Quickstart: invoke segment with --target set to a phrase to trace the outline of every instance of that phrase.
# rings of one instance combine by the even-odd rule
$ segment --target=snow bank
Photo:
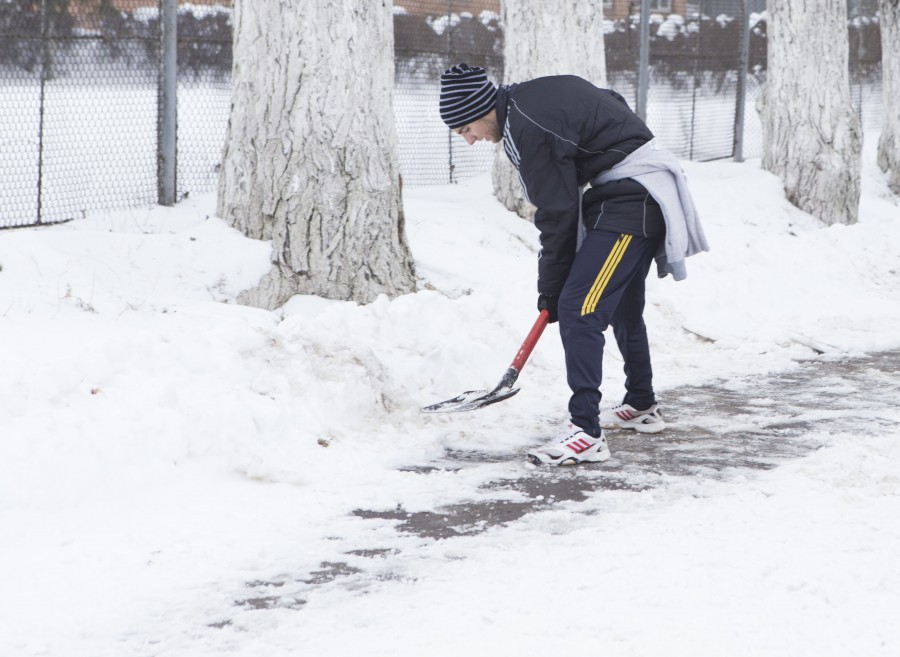
[[[696,484],[697,490],[663,489],[637,497],[605,493],[581,508],[594,520],[563,507],[477,539],[423,546],[406,563],[411,581],[377,583],[368,597],[337,589],[304,607],[304,623],[279,623],[289,609],[248,617],[248,627],[230,632],[212,628],[242,582],[315,568],[364,531],[346,515],[361,503],[387,509],[412,498],[424,510],[475,491],[493,472],[489,467],[422,478],[396,467],[435,459],[451,446],[502,455],[496,468],[522,467],[509,460],[526,445],[541,442],[564,416],[567,394],[557,329],[549,327],[520,378],[522,393],[508,401],[464,417],[421,416],[418,407],[497,382],[535,319],[536,231],[493,201],[487,175],[459,185],[406,190],[405,209],[420,280],[419,293],[366,305],[297,296],[278,313],[238,306],[237,293],[257,282],[269,266],[269,244],[246,239],[216,218],[211,194],[168,208],[104,214],[60,226],[0,232],[0,528],[0,579],[11,593],[0,600],[0,655],[103,655],[172,654],[287,654],[300,642],[314,654],[420,654],[456,654],[461,650],[546,654],[559,637],[545,629],[551,609],[579,609],[597,621],[572,627],[564,644],[572,655],[597,641],[618,654],[651,654],[673,644],[695,654],[738,654],[749,636],[760,654],[837,652],[875,655],[880,640],[897,642],[884,615],[898,599],[896,568],[879,575],[878,566],[896,563],[896,441],[833,438],[835,446],[748,483]],[[689,259],[687,281],[650,278],[647,314],[660,396],[678,385],[786,369],[817,353],[807,345],[825,345],[830,355],[900,348],[900,212],[867,148],[860,224],[825,228],[784,201],[779,182],[757,163],[685,163],[713,251]],[[613,347],[606,352],[605,403],[616,403],[622,392],[621,359]],[[426,621],[436,616],[448,620],[438,631]]]

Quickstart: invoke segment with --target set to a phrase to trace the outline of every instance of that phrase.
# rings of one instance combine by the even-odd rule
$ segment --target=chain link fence
[[[400,143],[400,160],[404,184],[433,184],[453,182],[490,169],[493,156],[492,144],[484,142],[469,146],[449,131],[438,115],[440,74],[450,66],[461,62],[484,67],[495,81],[503,78],[503,48],[499,0],[491,2],[458,0],[396,0],[395,5],[395,111]]]
[[[156,77],[154,62],[158,39],[145,23],[138,29],[120,33],[121,19],[109,2],[72,2],[57,0],[16,2],[0,1],[0,86],[0,110],[4,119],[0,123],[0,178],[4,182],[0,207],[0,226],[69,220],[91,209],[149,203],[155,199]]]
[[[849,56],[851,101],[860,117],[864,130],[880,130],[883,117],[881,50],[881,34],[879,21],[873,18],[878,8],[874,0],[856,0],[850,2],[849,13],[850,17],[849,34]]]
[[[160,6],[158,0],[0,0],[0,159],[0,227],[52,223],[77,218],[89,211],[154,204],[158,197],[158,114],[160,74]],[[231,46],[231,2],[195,0],[178,6],[178,195],[181,199],[189,192],[214,189],[230,99]]]
[[[177,165],[177,197],[184,198],[187,194],[211,191],[216,188],[231,101],[232,27],[231,0],[226,0],[204,6],[195,4],[182,4],[179,9],[177,29],[178,41],[177,111],[178,121]]]
[[[735,156],[736,140],[743,139],[741,157],[754,157],[761,154],[762,132],[754,107],[759,80],[749,67],[750,75],[741,76],[742,62],[748,61],[756,40],[751,28],[750,39],[745,41],[744,26],[755,27],[761,15],[746,15],[744,0],[703,0],[689,5],[683,15],[651,13],[649,17],[647,123],[662,144],[681,158],[695,160],[711,160]],[[640,51],[640,16],[632,15],[608,25],[605,37],[609,85],[616,89],[638,107],[638,86]],[[762,66],[764,70],[765,56],[763,51]],[[737,111],[743,103],[743,114]]]
[[[160,0],[0,0],[0,218],[0,228],[70,220],[94,210],[151,205],[158,200],[161,44]],[[762,130],[754,103],[766,76],[766,28],[764,12],[746,12],[745,7],[763,9],[765,0],[702,0],[686,3],[670,0],[667,6],[684,8],[681,14],[650,14],[646,121],[661,141],[681,158],[701,160],[733,157],[739,136],[743,158],[762,155]],[[462,61],[485,67],[494,81],[503,79],[503,37],[499,0],[395,0],[395,106],[402,174],[406,185],[442,184],[490,170],[494,148],[486,142],[469,147],[449,132],[438,117],[439,75],[448,66]],[[232,48],[231,0],[196,0],[177,4],[177,198],[215,189],[230,103]],[[868,128],[881,126],[880,31],[866,0],[851,1],[850,30],[851,80],[854,103]],[[640,47],[639,0],[611,0],[604,3],[608,83],[638,107]]]

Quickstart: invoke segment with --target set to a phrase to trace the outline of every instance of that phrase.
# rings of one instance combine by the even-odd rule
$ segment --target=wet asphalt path
[[[561,501],[579,502],[600,490],[644,490],[665,485],[675,477],[728,479],[749,471],[769,469],[818,449],[831,435],[896,431],[900,425],[896,411],[900,398],[900,350],[852,359],[822,359],[803,362],[793,371],[770,376],[751,377],[680,388],[660,396],[661,407],[672,411],[665,416],[668,426],[664,434],[648,435],[620,429],[607,432],[613,456],[608,462],[567,467],[522,468],[511,478],[501,478],[483,485],[476,500],[421,512],[408,512],[400,508],[389,511],[360,508],[353,513],[359,518],[393,522],[398,535],[420,540],[444,540],[481,533],[495,526],[513,523],[527,514],[551,508]],[[354,588],[363,588],[372,578],[366,574],[365,561],[390,559],[398,550],[359,546],[347,552],[347,561],[321,562],[319,570],[286,580],[246,583],[246,595],[234,603],[242,609],[301,608],[306,595],[321,587],[341,581]],[[510,460],[508,455],[452,451],[434,463],[406,468],[424,475],[444,470],[462,470]],[[517,493],[511,501],[509,491]]]
[[[397,530],[435,539],[480,532],[498,524],[510,522],[562,500],[581,501],[590,493],[604,489],[643,490],[660,485],[672,476],[727,478],[744,470],[771,469],[787,459],[800,457],[821,446],[822,434],[879,430],[897,426],[898,422],[886,415],[900,403],[900,352],[889,352],[851,360],[808,361],[790,373],[683,387],[660,396],[660,406],[673,412],[665,416],[668,426],[663,434],[642,434],[620,429],[606,432],[614,458],[604,463],[564,467],[538,467],[519,478],[492,482],[487,488],[519,491],[528,499],[518,502],[488,500],[451,506],[431,512],[378,511],[356,510],[359,517],[397,520]],[[473,467],[499,457],[475,452],[451,452],[439,463],[409,469],[416,471]],[[679,413],[689,413],[689,419],[682,418]]]

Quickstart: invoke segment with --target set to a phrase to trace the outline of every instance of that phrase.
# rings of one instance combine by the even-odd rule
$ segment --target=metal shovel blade
[[[478,390],[465,392],[458,396],[451,399],[421,408],[420,413],[439,413],[460,412],[474,410],[510,398],[519,392],[519,388],[512,388],[549,320],[548,310],[542,310],[526,338],[509,367],[497,385],[493,390]]]
[[[422,413],[445,413],[471,411],[506,399],[518,393],[520,388],[498,387],[491,391],[485,390],[467,391],[458,396],[420,409]]]

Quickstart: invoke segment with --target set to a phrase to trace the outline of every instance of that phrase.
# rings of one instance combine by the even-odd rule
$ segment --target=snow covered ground
[[[406,189],[408,232],[421,280],[419,293],[366,306],[297,296],[278,313],[238,306],[232,300],[267,270],[269,245],[246,239],[215,217],[213,196],[194,197],[174,208],[98,214],[61,226],[0,232],[0,586],[0,655],[20,657],[402,655],[896,655],[900,649],[900,630],[893,618],[900,602],[900,429],[816,435],[827,447],[773,470],[723,480],[678,477],[647,492],[604,491],[472,536],[440,540],[398,534],[390,522],[351,514],[355,508],[424,511],[477,498],[485,480],[528,471],[523,452],[546,439],[564,417],[567,394],[556,326],[549,327],[520,378],[522,393],[501,404],[462,416],[422,416],[420,406],[497,382],[534,319],[536,231],[492,200],[488,175],[459,185]],[[779,182],[757,163],[685,163],[713,251],[689,259],[687,281],[650,278],[647,315],[660,395],[688,384],[793,369],[816,354],[808,344],[826,345],[828,357],[900,348],[900,208],[874,164],[874,137],[867,138],[860,224],[825,228],[784,201]],[[494,457],[483,467],[425,474],[401,467],[441,458],[448,449],[478,451]],[[622,393],[620,357],[608,349],[604,404],[615,404]],[[364,576],[336,579],[324,564],[358,565],[366,560]],[[897,408],[881,414],[900,422]],[[360,555],[375,548],[383,558]]]

